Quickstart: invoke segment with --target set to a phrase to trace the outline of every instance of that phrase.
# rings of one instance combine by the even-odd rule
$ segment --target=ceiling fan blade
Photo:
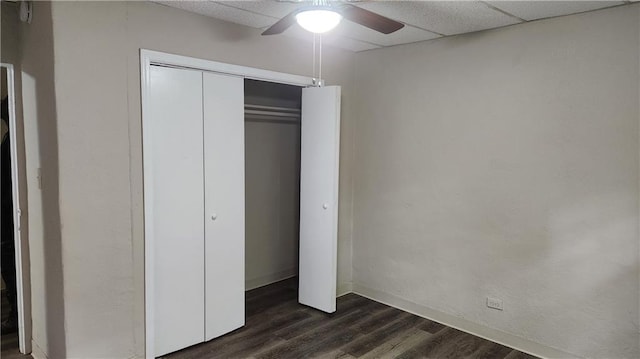
[[[281,34],[296,22],[295,16],[298,11],[293,11],[295,12],[290,13],[278,21],[270,27],[263,32],[262,35],[270,35]]]
[[[386,34],[392,33],[404,27],[404,24],[364,9],[351,5],[346,5],[342,7],[341,12],[342,16],[346,19],[374,30]]]

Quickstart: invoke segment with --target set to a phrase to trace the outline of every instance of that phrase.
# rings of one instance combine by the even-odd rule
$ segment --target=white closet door
[[[338,185],[339,167],[340,95],[340,87],[335,86],[316,88],[304,88],[302,92],[301,143],[300,235],[299,282],[299,303],[330,313],[335,312],[336,306]]]
[[[203,74],[204,105],[205,215],[206,318],[206,341],[244,326],[245,314],[245,232],[244,163],[244,78],[238,77],[209,73]]]
[[[144,134],[145,241],[153,244],[153,253],[145,259],[151,261],[154,277],[151,284],[152,288],[147,287],[147,293],[153,295],[154,306],[149,323],[153,323],[154,356],[159,356],[204,341],[204,275],[205,271],[204,256],[204,220],[202,108],[202,72],[153,66],[150,71],[149,116],[145,117]]]

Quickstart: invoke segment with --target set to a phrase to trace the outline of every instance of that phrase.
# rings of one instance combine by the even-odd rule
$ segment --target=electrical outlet
[[[503,309],[503,301],[500,299],[491,297],[487,297],[487,307],[498,310],[502,311]]]

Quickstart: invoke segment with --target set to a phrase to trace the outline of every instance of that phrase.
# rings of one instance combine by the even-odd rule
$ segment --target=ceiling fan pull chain
[[[322,78],[322,34],[313,34],[313,85],[317,87],[321,87],[324,86],[324,81]]]
[[[322,77],[322,34],[320,34],[318,35],[319,39],[319,73],[318,80],[319,78],[318,85],[320,87],[322,87],[324,84]]]
[[[313,45],[312,58],[313,56],[312,62],[313,60],[312,76],[314,80],[317,79],[316,72],[316,46],[317,34],[314,33],[313,36]]]

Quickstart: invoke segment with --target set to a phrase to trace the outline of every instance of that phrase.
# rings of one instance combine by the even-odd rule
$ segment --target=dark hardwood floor
[[[24,355],[20,353],[19,348],[18,335],[17,330],[16,332],[3,335],[1,335],[1,341],[0,358],[5,359],[31,359],[31,355]],[[9,315],[9,303],[3,290],[1,294],[1,320],[3,321],[7,319]]]
[[[165,358],[184,359],[213,358],[254,358],[258,359],[309,358],[480,358],[530,359],[534,357],[472,335],[353,294],[344,295],[338,299],[336,312],[329,315],[297,303],[297,279],[291,279],[246,292],[246,326],[219,338],[170,354]]]

